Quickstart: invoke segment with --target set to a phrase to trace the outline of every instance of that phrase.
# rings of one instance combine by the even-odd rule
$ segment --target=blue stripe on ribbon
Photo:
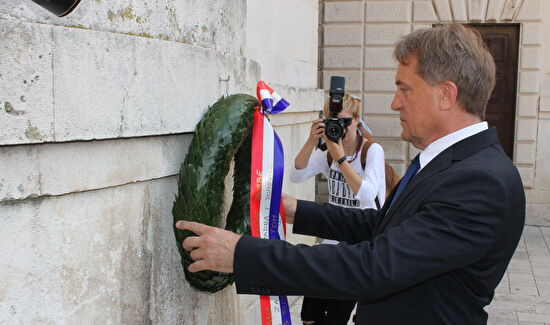
[[[279,101],[274,104],[272,109],[270,113],[272,114],[276,114],[286,109],[290,104],[283,98],[282,97]]]
[[[273,110],[273,100],[270,98],[264,98],[261,100],[261,104],[263,108],[263,112],[264,114],[269,113]]]
[[[289,306],[288,301],[286,296],[279,296],[279,300],[281,308],[281,311],[282,325],[291,325],[291,319]]]
[[[269,220],[269,239],[281,239],[279,235],[279,218],[281,199],[284,169],[284,155],[282,143],[275,131],[273,129],[274,140],[274,144],[273,148],[274,152],[273,157],[273,173]]]

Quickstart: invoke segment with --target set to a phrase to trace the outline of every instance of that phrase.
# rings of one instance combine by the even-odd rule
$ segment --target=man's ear
[[[458,89],[456,85],[453,81],[445,81],[440,84],[440,107],[445,110],[447,110],[453,107],[457,104],[458,100]]]

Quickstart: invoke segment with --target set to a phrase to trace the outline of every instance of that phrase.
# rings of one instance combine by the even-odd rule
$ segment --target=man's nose
[[[402,102],[399,97],[397,90],[394,95],[394,97],[391,103],[391,109],[395,111],[399,111],[402,107]]]

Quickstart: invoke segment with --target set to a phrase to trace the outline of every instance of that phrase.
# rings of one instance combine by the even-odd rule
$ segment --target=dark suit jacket
[[[347,242],[337,245],[295,246],[282,241],[266,240],[244,236],[237,243],[234,258],[235,279],[238,293],[269,295],[304,295],[316,297],[359,300],[357,311],[357,324],[487,324],[487,314],[482,308],[491,302],[494,292],[506,269],[521,236],[525,215],[525,199],[523,187],[517,170],[499,145],[495,129],[489,129],[461,141],[439,154],[413,178],[405,190],[391,207],[392,193],[381,210],[344,209],[328,204],[318,204],[302,201],[298,202],[293,232]]]

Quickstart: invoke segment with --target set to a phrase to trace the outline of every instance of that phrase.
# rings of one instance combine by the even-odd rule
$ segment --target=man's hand
[[[237,243],[241,236],[232,232],[222,229],[205,225],[200,223],[184,221],[177,221],[176,228],[183,230],[188,230],[193,232],[199,236],[189,236],[184,240],[182,245],[185,250],[190,252],[190,256],[195,262],[188,266],[188,271],[195,272],[205,270],[209,270],[227,273],[233,273],[233,261],[235,248]]]

